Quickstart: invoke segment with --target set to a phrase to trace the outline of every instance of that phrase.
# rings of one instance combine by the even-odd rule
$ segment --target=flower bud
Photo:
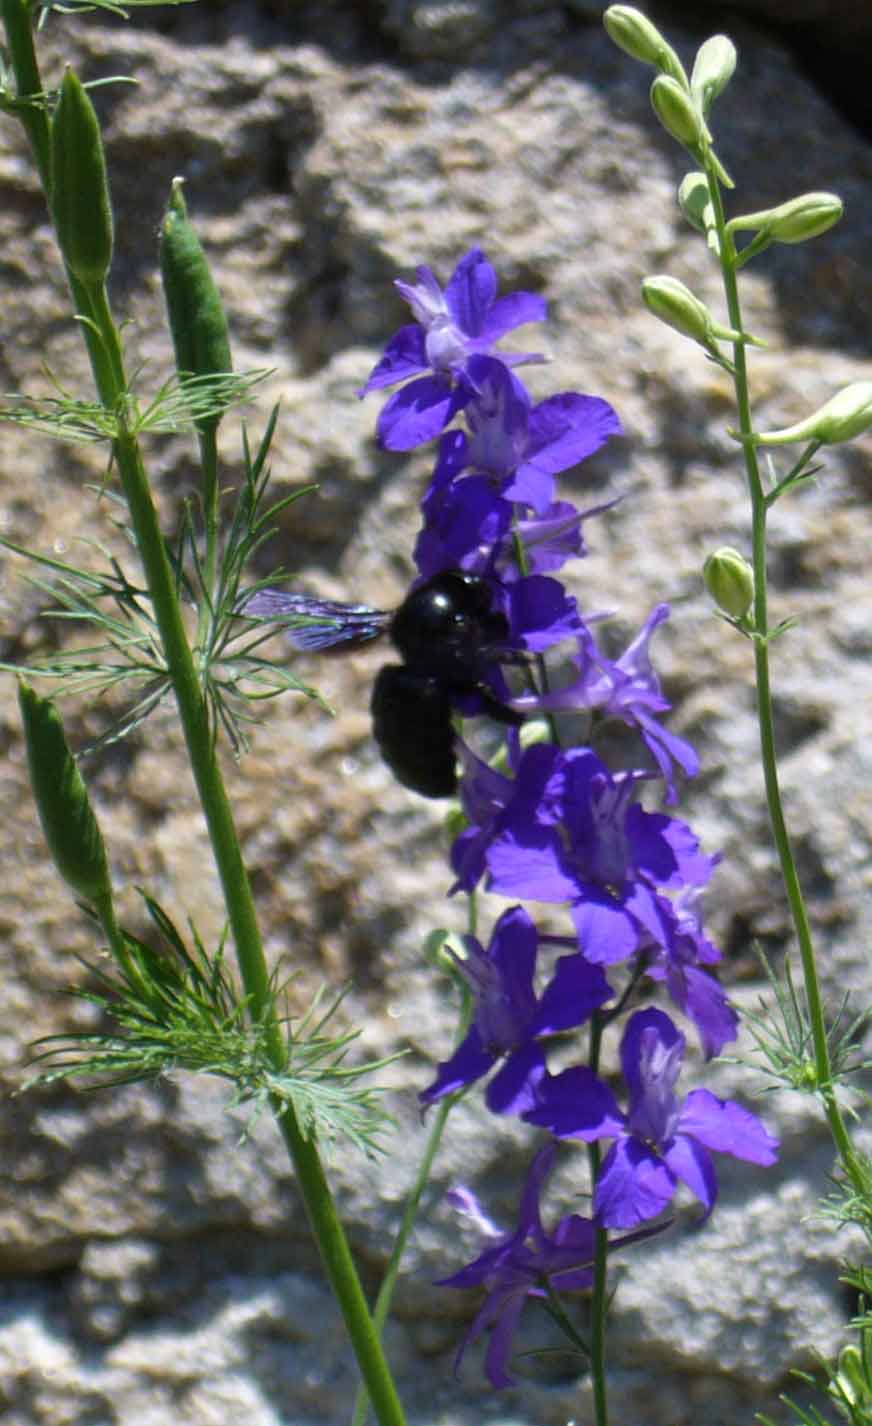
[[[872,381],[860,381],[851,384],[838,393],[806,419],[787,428],[755,435],[755,444],[766,446],[787,444],[806,441],[824,445],[836,444],[850,440],[872,427]]]
[[[231,372],[232,366],[227,320],[220,295],[198,236],[188,216],[180,178],[174,178],[168,206],[161,225],[159,244],[162,282],[176,358],[179,377],[205,377]],[[196,421],[200,430],[217,427],[220,416],[216,414]]]
[[[655,66],[663,73],[674,77],[684,88],[688,87],[687,77],[678,56],[653,23],[642,13],[633,7],[624,5],[612,5],[604,13],[603,22],[608,34],[615,44],[636,59]]]
[[[659,319],[708,348],[712,348],[717,339],[740,340],[739,334],[717,322],[705,304],[681,281],[668,275],[660,275],[642,280],[642,297],[649,310]]]
[[[774,208],[731,219],[727,226],[729,231],[756,229],[762,238],[787,244],[798,243],[823,234],[843,216],[843,203],[837,195],[825,192],[813,192],[796,197]]]
[[[709,187],[705,174],[699,171],[690,171],[683,179],[678,191],[678,201],[682,214],[698,231],[705,232],[713,221],[714,215]]]
[[[111,886],[103,839],[81,774],[66,741],[60,716],[51,700],[40,697],[23,679],[19,684],[19,701],[24,729],[31,783],[46,841],[57,870],[78,896],[89,903],[99,905],[111,900]]]
[[[754,578],[751,566],[738,551],[730,547],[722,547],[706,558],[703,568],[703,577],[707,590],[721,610],[734,619],[743,619],[750,609],[754,598]]]
[[[658,118],[668,133],[684,145],[692,149],[699,148],[706,133],[701,117],[692,99],[684,87],[673,77],[661,74],[653,82],[650,92],[651,103]]]
[[[105,281],[111,262],[113,246],[113,223],[104,153],[97,115],[85,88],[70,68],[66,70],[51,122],[51,206],[59,245],[66,264],[73,276],[85,284],[100,284]]]
[[[700,106],[703,114],[707,115],[712,103],[724,89],[735,71],[737,56],[735,47],[730,39],[723,35],[714,35],[704,42],[697,53],[691,77],[691,91]]]

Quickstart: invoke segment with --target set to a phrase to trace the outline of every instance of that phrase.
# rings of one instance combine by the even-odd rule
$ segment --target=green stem
[[[250,886],[209,727],[207,713],[184,629],[174,583],[136,440],[124,434],[115,440],[115,456],[130,513],[176,698],[191,765],[209,831],[246,994],[250,997],[252,1017],[265,1023],[270,1060],[278,1071],[286,1066],[286,1048],[276,1017],[269,976]],[[403,1426],[404,1418],[314,1143],[303,1136],[291,1106],[275,1104],[279,1125],[293,1161],[304,1202],[333,1289],[340,1304],[367,1387],[382,1426]]]
[[[769,659],[766,524],[769,505],[761,477],[753,436],[745,342],[734,342],[734,386],[752,510],[752,559],[755,585],[754,606],[754,641],[758,720],[761,754],[769,816],[800,953],[813,1040],[818,1088],[834,1141],[844,1166],[858,1187],[862,1186],[855,1169],[851,1142],[836,1098],[820,987],[808,916],[784,814],[776,759]],[[731,236],[727,233],[720,187],[712,165],[706,167],[719,238],[721,266],[730,324],[736,332],[744,333],[736,274],[736,254]]]
[[[215,602],[218,573],[220,499],[217,453],[217,422],[211,422],[198,434],[203,482],[202,489],[205,553],[203,575],[203,584],[205,595],[199,614],[198,645],[202,648],[205,644],[209,624],[215,617]]]
[[[253,1018],[264,1023],[270,1061],[277,1070],[286,1068],[287,1054],[271,991],[271,985],[250,886],[209,727],[208,716],[183,624],[180,605],[136,438],[124,427],[127,389],[120,344],[103,285],[87,288],[71,279],[71,289],[77,312],[88,319],[82,325],[100,398],[120,423],[112,449],[125,495],[179,711],[180,719],[220,878],[244,987]],[[405,1426],[405,1419],[313,1141],[303,1135],[290,1104],[273,1103],[279,1126],[293,1162],[301,1194],[333,1290],[339,1303],[368,1390],[382,1426]],[[2,12],[19,95],[41,91],[27,5],[21,0],[2,0]],[[24,111],[38,118],[25,123],[47,195],[51,194],[47,122],[43,128],[36,110]]]
[[[23,102],[17,112],[29,139],[44,192],[48,198],[51,193],[51,166],[49,124],[46,108],[36,96],[42,95],[42,86],[34,47],[30,4],[25,0],[2,0],[2,15],[12,69],[15,75],[17,97]]]
[[[605,1229],[597,1228],[591,1315],[590,1367],[596,1426],[608,1426],[608,1412],[606,1366],[606,1331],[608,1300],[608,1235]],[[606,1022],[600,1012],[594,1012],[591,1022],[589,1065],[594,1074],[598,1071],[603,1030]],[[587,1144],[592,1196],[600,1173],[602,1156],[600,1143],[596,1141]]]
[[[457,1100],[456,1096],[439,1104],[413,1187],[408,1197],[389,1263],[376,1300],[373,1318],[376,1331],[381,1335],[387,1318],[403,1254],[416,1220],[422,1195],[429,1181],[430,1172],[441,1142],[448,1117]],[[357,1393],[351,1426],[365,1426],[369,1397],[366,1387],[362,1385]]]

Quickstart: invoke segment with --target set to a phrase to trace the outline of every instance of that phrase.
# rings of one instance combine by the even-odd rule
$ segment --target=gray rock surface
[[[675,605],[655,652],[675,709],[671,726],[698,743],[705,769],[681,809],[723,859],[708,902],[712,932],[729,953],[724,973],[738,1002],[754,1007],[761,989],[752,941],[780,958],[792,937],[767,835],[751,698],[749,648],[715,620],[699,584],[703,557],[717,544],[747,545],[747,515],[723,376],[640,307],[640,277],[669,270],[720,309],[717,281],[673,204],[683,165],[648,113],[648,75],[611,47],[583,7],[503,7],[383,5],[368,28],[355,7],[326,9],[301,44],[284,8],[197,7],[162,34],[87,17],[51,22],[44,55],[50,81],[70,57],[86,78],[129,72],[138,86],[99,90],[119,220],[113,295],[143,381],[157,386],[171,366],[156,268],[156,230],[173,175],[179,172],[231,314],[236,366],[274,368],[248,417],[257,434],[274,399],[283,403],[273,458],[277,494],[317,480],[320,490],[285,514],[275,556],[321,592],[389,605],[404,591],[427,461],[379,453],[372,438],[377,403],[354,398],[384,339],[404,317],[389,280],[424,260],[445,277],[469,245],[483,244],[507,288],[532,287],[550,299],[549,366],[531,378],[538,394],[576,387],[611,399],[628,432],[566,483],[583,504],[620,494],[623,503],[587,527],[591,555],[574,577],[583,608],[617,607],[616,642],[630,635],[658,600]],[[11,1426],[318,1423],[347,1421],[356,1376],[275,1136],[262,1119],[244,1139],[218,1084],[177,1078],[89,1097],[58,1087],[3,1100],[0,1176],[0,1406]],[[273,704],[230,785],[274,963],[291,972],[300,1006],[320,981],[356,981],[349,1005],[368,1055],[410,1049],[388,1073],[399,1149],[376,1165],[345,1152],[330,1167],[369,1286],[377,1282],[423,1137],[414,1097],[450,1044],[453,1006],[421,951],[434,925],[462,926],[463,907],[449,900],[441,812],[394,785],[373,749],[365,707],[379,652],[306,670],[340,712],[333,721],[300,699]],[[772,1405],[791,1368],[837,1348],[850,1309],[837,1278],[847,1243],[814,1213],[833,1159],[812,1105],[784,1094],[763,1104],[784,1139],[776,1171],[726,1165],[719,1209],[701,1234],[684,1228],[626,1258],[612,1326],[615,1426],[738,1426]],[[785,788],[831,1001],[848,989],[869,1000],[872,697],[868,439],[828,455],[824,474],[772,516],[773,610],[800,622],[774,651]],[[744,30],[739,76],[718,107],[723,156],[739,182],[734,211],[756,209],[805,189],[836,188],[847,202],[844,225],[817,243],[765,255],[745,280],[751,325],[771,345],[752,360],[761,426],[787,424],[849,380],[868,379],[872,320],[870,149],[800,75],[785,51]],[[591,1419],[586,1392],[564,1356],[534,1384],[495,1399],[471,1357],[458,1384],[450,1359],[473,1302],[430,1286],[477,1251],[440,1198],[457,1177],[477,1183],[494,1215],[509,1223],[530,1141],[469,1104],[458,1110],[407,1265],[388,1346],[415,1426],[546,1425]],[[27,792],[13,686],[0,684],[2,1071],[9,1090],[21,1085],[24,1047],[41,1035],[92,1024],[90,1008],[63,995],[94,951],[87,927],[50,867]],[[127,921],[141,927],[140,884],[215,943],[222,912],[176,729],[168,711],[88,765]],[[78,336],[67,316],[51,235],[21,139],[8,120],[0,129],[0,229],[4,267],[3,388],[46,393],[45,363],[69,390],[89,389]],[[63,558],[95,539],[121,550],[109,507],[82,488],[103,476],[100,452],[64,448],[0,427],[0,532]],[[6,556],[0,563],[0,631],[7,660],[46,648],[44,601]],[[189,442],[162,437],[148,451],[167,530],[196,483]],[[749,1068],[723,1064],[706,1075],[715,1092],[752,1098],[762,1082]],[[101,707],[69,704],[67,719],[77,742],[106,727]],[[239,438],[231,420],[221,434],[227,485],[239,479]],[[415,48],[410,12],[440,29],[440,48]],[[529,1323],[523,1346],[547,1339],[545,1320]],[[684,57],[706,32],[675,31]]]

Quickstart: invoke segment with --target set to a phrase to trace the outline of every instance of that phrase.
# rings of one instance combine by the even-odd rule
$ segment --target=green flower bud
[[[681,281],[668,275],[660,275],[642,280],[642,299],[654,316],[711,350],[719,338],[737,342],[740,338],[739,334],[717,322],[705,304]]]
[[[691,91],[703,114],[707,115],[713,102],[726,87],[735,70],[737,57],[736,49],[731,40],[723,35],[714,35],[704,42],[697,53],[691,77]]]
[[[179,375],[199,377],[231,372],[232,364],[227,321],[222,301],[197,234],[188,217],[182,190],[182,180],[176,177],[172,184],[170,199],[160,230],[160,262],[163,287]],[[216,414],[197,422],[199,429],[217,425],[220,416]]]
[[[82,900],[98,905],[111,901],[111,886],[104,844],[84,783],[75,760],[68,747],[59,714],[51,700],[40,697],[23,679],[19,684],[19,701],[24,729],[31,783],[46,841],[57,870]]]
[[[642,13],[633,7],[624,5],[612,5],[604,13],[603,22],[609,36],[624,51],[640,61],[656,66],[662,73],[673,76],[686,90],[688,85],[686,73],[677,55],[653,23]]]
[[[699,171],[693,171],[686,174],[678,190],[678,202],[682,213],[689,223],[701,232],[706,232],[714,223],[714,212],[708,182],[705,175]]]
[[[660,74],[653,82],[650,92],[651,103],[658,118],[668,133],[684,145],[694,150],[698,149],[707,135],[701,116],[686,89],[673,77]]]
[[[755,435],[755,444],[766,446],[780,445],[806,441],[824,445],[836,444],[850,440],[872,427],[872,381],[860,381],[851,384],[838,393],[806,419],[787,428]]]
[[[113,223],[104,153],[97,115],[85,88],[70,68],[66,70],[50,125],[52,186],[51,205],[59,245],[66,264],[73,276],[86,285],[103,283],[109,270],[113,247]]]
[[[730,547],[722,547],[706,558],[703,568],[703,578],[708,591],[720,609],[732,618],[742,620],[750,609],[754,598],[754,578],[751,566],[738,551]]]
[[[802,242],[824,233],[843,216],[843,203],[837,195],[825,192],[812,192],[792,199],[774,208],[736,217],[727,224],[728,231],[757,230],[759,239],[789,244]]]

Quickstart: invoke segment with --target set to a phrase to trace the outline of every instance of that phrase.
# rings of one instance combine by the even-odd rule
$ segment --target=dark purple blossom
[[[491,889],[505,896],[569,904],[583,953],[591,962],[614,962],[624,959],[650,940],[656,945],[668,944],[671,929],[656,892],[706,884],[715,862],[701,853],[698,840],[687,825],[662,813],[647,812],[633,801],[637,784],[645,774],[621,773],[614,776],[591,750],[582,748],[559,753],[555,748],[548,776],[550,791],[549,825],[529,800],[514,798],[504,809],[486,853]],[[559,820],[553,813],[559,804]]]
[[[417,283],[396,282],[399,290],[411,307],[416,321],[394,334],[359,395],[407,381],[411,383],[389,400],[379,416],[378,434],[386,449],[405,450],[435,438],[474,395],[474,387],[464,380],[470,358],[490,351],[501,338],[519,326],[546,318],[547,304],[533,293],[517,292],[498,299],[496,273],[480,249],[474,248],[459,262],[444,291],[428,266],[416,269]],[[505,367],[544,360],[536,353],[509,353],[499,356]]]
[[[467,1347],[484,1333],[491,1333],[486,1358],[486,1374],[496,1390],[516,1384],[508,1370],[512,1344],[527,1297],[545,1297],[547,1281],[558,1291],[577,1291],[592,1286],[596,1233],[594,1222],[575,1214],[564,1216],[549,1235],[543,1227],[539,1204],[543,1186],[554,1165],[555,1147],[547,1144],[533,1159],[522,1194],[517,1229],[505,1236],[485,1216],[475,1196],[468,1189],[454,1195],[454,1202],[497,1242],[455,1275],[442,1280],[440,1285],[464,1288],[485,1285],[488,1294],[459,1347],[454,1366],[458,1371]]]
[[[469,825],[454,842],[451,854],[452,865],[458,878],[453,890],[473,891],[487,870],[489,850],[493,841],[513,826],[523,826],[528,848],[534,844],[536,828],[540,828],[543,839],[547,841],[559,816],[564,776],[559,751],[551,745],[539,743],[526,748],[514,762],[515,779],[505,776],[477,758],[462,744],[458,745],[465,771],[460,786],[462,803]]]
[[[525,1114],[524,1118],[547,1129],[558,1138],[577,1138],[589,1142],[608,1137],[616,1140],[606,1156],[595,1188],[594,1207],[597,1215],[607,1227],[628,1228],[659,1214],[671,1201],[679,1181],[684,1182],[703,1205],[707,1218],[717,1198],[717,1178],[709,1149],[767,1167],[776,1161],[778,1143],[755,1115],[734,1101],[720,1099],[705,1089],[694,1090],[682,1101],[674,1091],[685,1049],[685,1038],[663,1011],[653,1008],[636,1012],[628,1021],[621,1047],[622,1070],[629,1090],[629,1111],[624,1115],[609,1089],[586,1068],[573,1068],[539,1083],[539,1105]]]
[[[457,968],[474,993],[475,1009],[470,1029],[450,1059],[440,1064],[434,1083],[418,1097],[425,1106],[478,1080],[502,1060],[501,1067],[489,1084],[485,1100],[491,1112],[520,1114],[534,1102],[535,1084],[545,1071],[545,1061],[537,1040],[580,1025],[613,994],[603,973],[576,954],[558,958],[553,976],[539,998],[533,989],[539,939],[535,925],[524,909],[518,905],[501,914],[486,951],[474,936],[464,936],[466,959],[455,958]]]

